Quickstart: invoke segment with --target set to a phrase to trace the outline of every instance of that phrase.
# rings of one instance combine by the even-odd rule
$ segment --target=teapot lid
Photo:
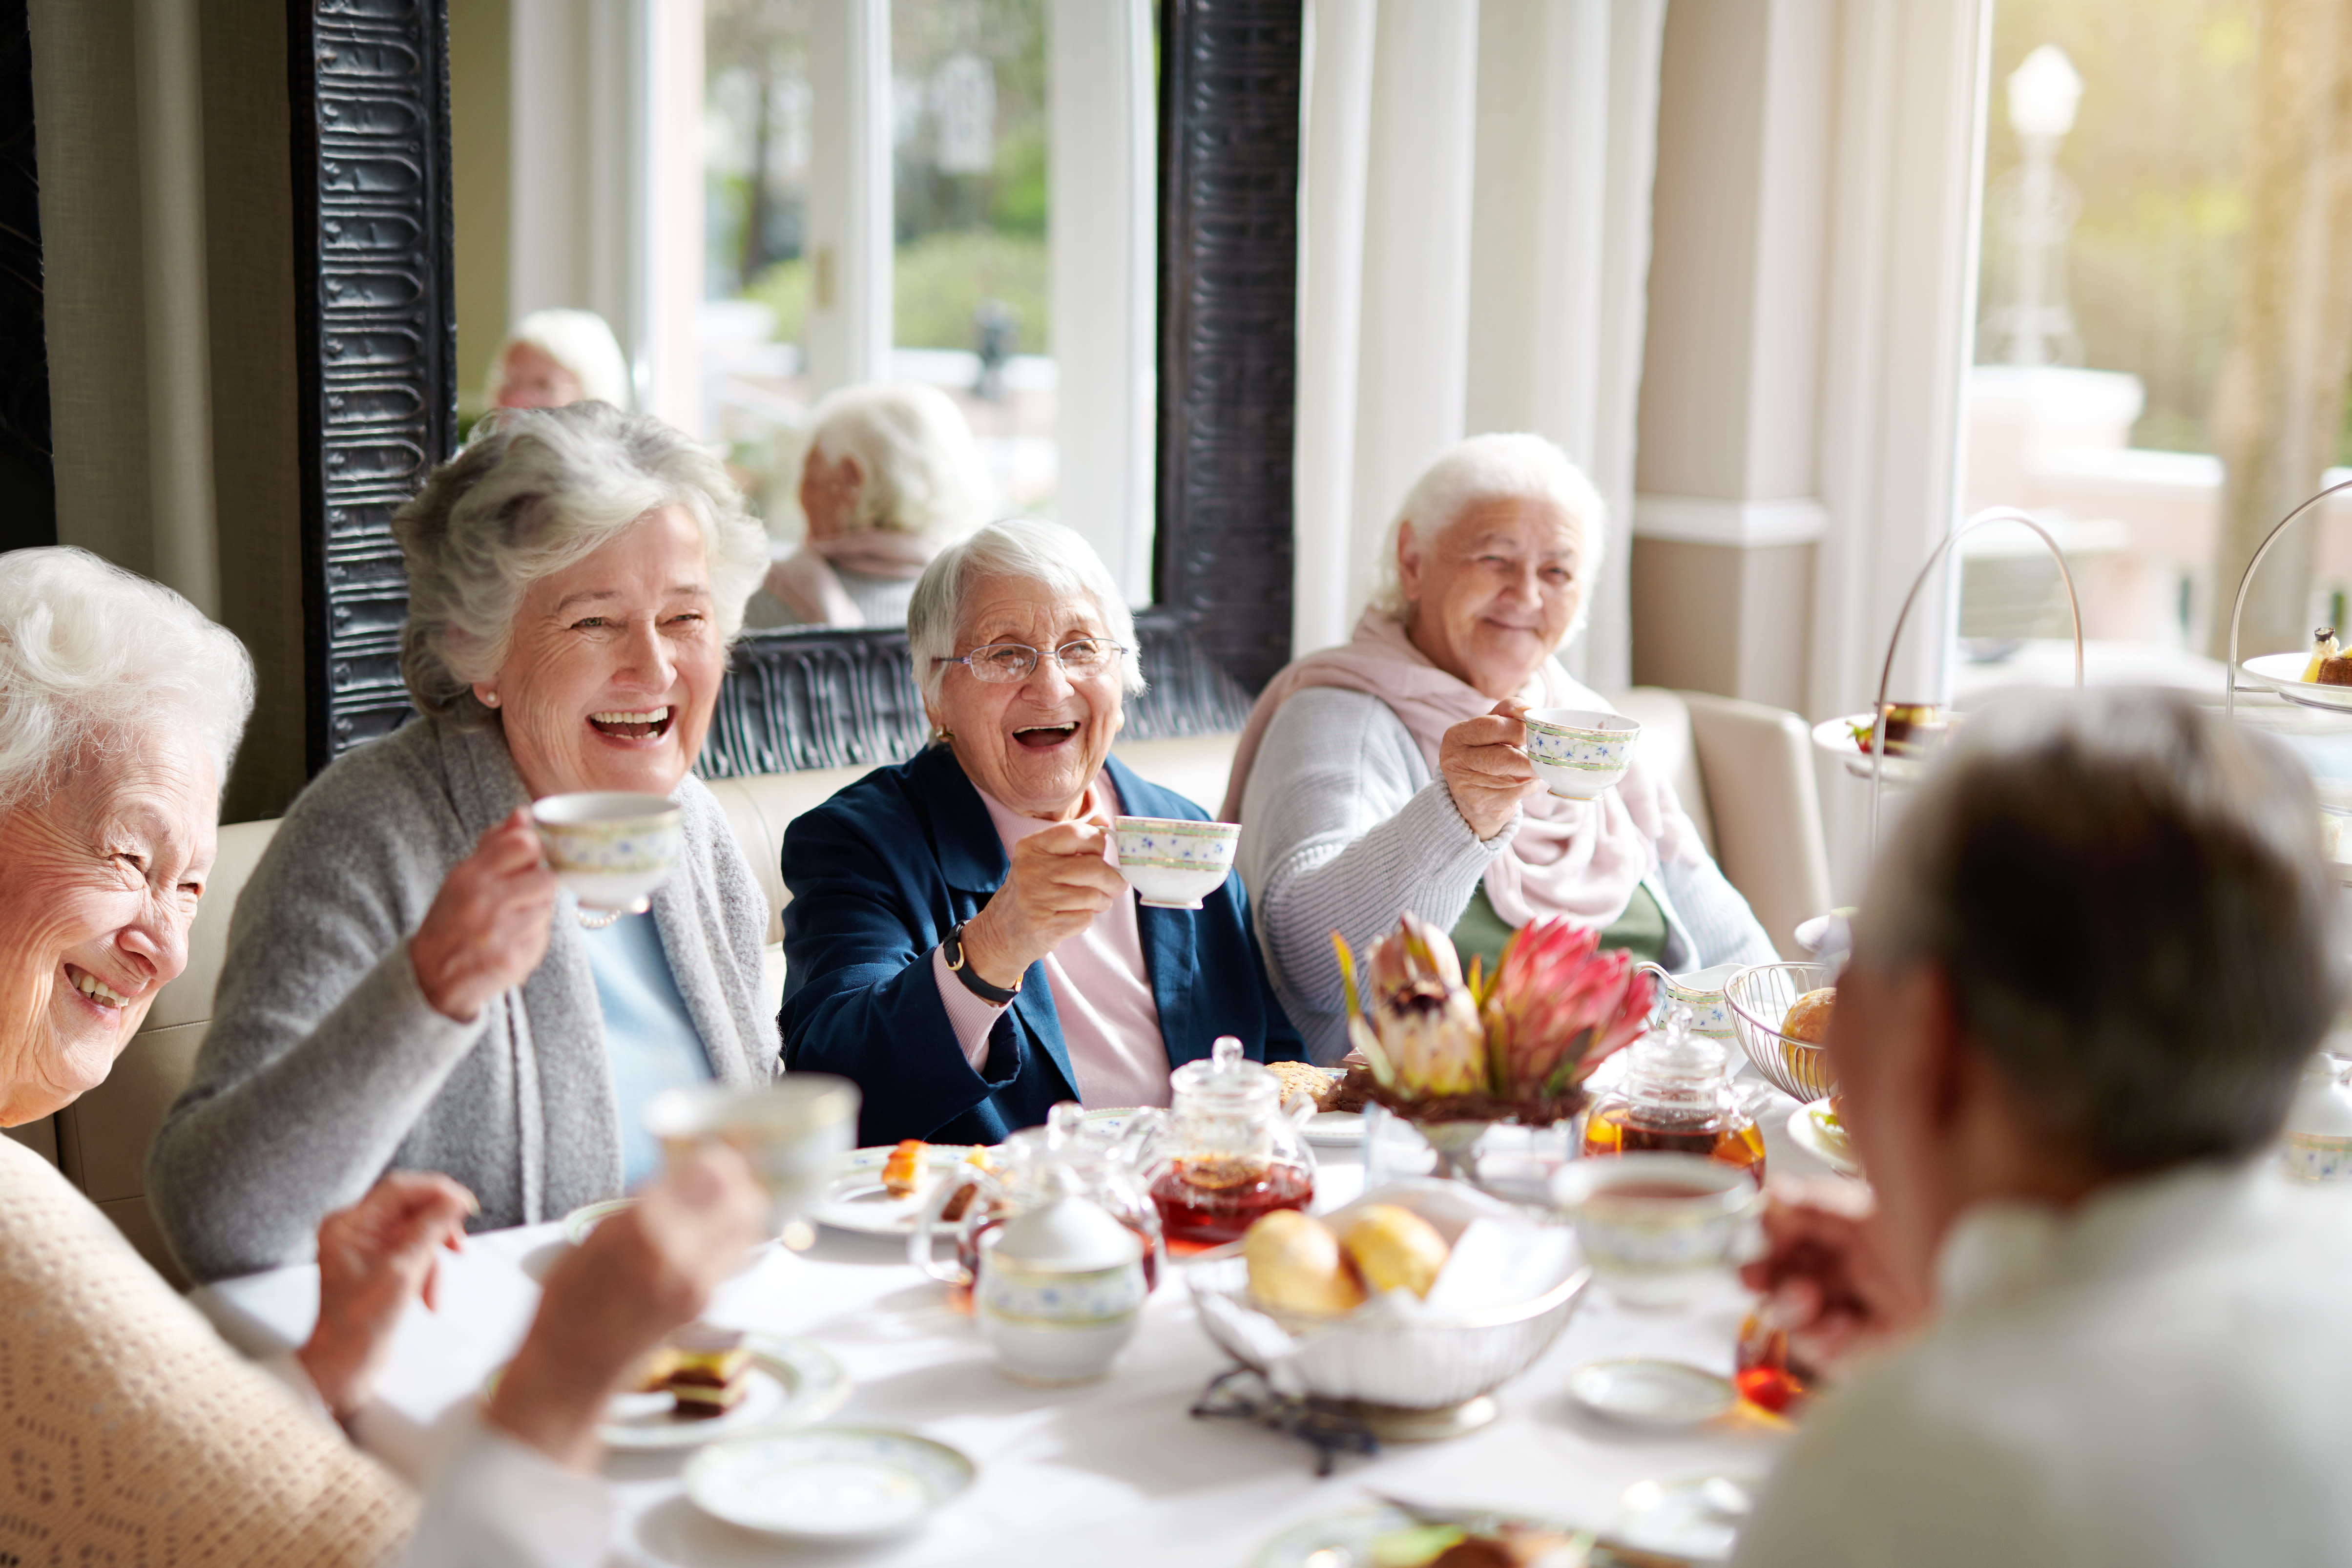
[[[1647,1033],[1627,1051],[1627,1087],[1638,1096],[1644,1088],[1673,1091],[1712,1086],[1727,1079],[1731,1066],[1728,1047],[1722,1042],[1694,1032],[1691,1009],[1678,1004],[1669,1009],[1664,1026]]]
[[[1064,1173],[1057,1173],[1053,1182],[1057,1195],[1005,1223],[992,1245],[995,1255],[1035,1268],[1076,1271],[1118,1268],[1141,1258],[1142,1239],[1097,1204],[1077,1194],[1075,1182]]]
[[[1280,1080],[1264,1066],[1246,1058],[1242,1042],[1234,1036],[1221,1036],[1213,1041],[1211,1058],[1184,1064],[1171,1074],[1171,1088],[1177,1097],[1245,1103],[1265,1096],[1279,1101]]]

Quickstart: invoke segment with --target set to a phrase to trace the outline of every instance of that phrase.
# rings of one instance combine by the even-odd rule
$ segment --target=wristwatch
[[[998,987],[981,978],[967,963],[963,943],[963,934],[966,922],[959,922],[940,943],[940,951],[947,966],[973,994],[995,1005],[1003,1005],[1014,1000],[1020,989],[1018,983],[1010,988]]]

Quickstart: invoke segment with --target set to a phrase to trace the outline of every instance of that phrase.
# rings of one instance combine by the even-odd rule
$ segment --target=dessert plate
[[[634,1197],[623,1197],[584,1205],[567,1215],[562,1222],[566,1242],[574,1247],[582,1245],[602,1221],[635,1205],[639,1200]]]
[[[1713,1474],[1673,1479],[1638,1481],[1623,1493],[1618,1541],[1627,1547],[1685,1559],[1697,1564],[1727,1561],[1762,1484],[1759,1477],[1742,1474]]]
[[[2308,653],[2284,653],[2255,657],[2242,661],[2240,668],[2288,700],[2308,706],[2337,710],[2352,710],[2352,688],[2304,681],[2300,677],[2309,659]]]
[[[913,1195],[894,1198],[882,1186],[882,1170],[892,1152],[892,1146],[873,1146],[855,1151],[844,1170],[824,1187],[807,1210],[808,1217],[833,1228],[863,1234],[902,1237],[912,1233],[932,1184],[971,1155],[971,1146],[932,1145],[926,1148],[924,1174]],[[952,1234],[953,1225],[934,1226],[934,1234]]]
[[[1871,723],[1871,716],[1865,712],[1824,721],[1813,726],[1811,733],[1815,747],[1836,756],[1853,776],[1867,781],[1872,775],[1873,758],[1853,739],[1852,725]],[[1926,775],[1926,763],[1916,759],[1890,751],[1884,758],[1883,778],[1890,784],[1916,784]]]
[[[1647,1358],[1627,1358],[1595,1363],[1577,1369],[1569,1379],[1570,1394],[1591,1410],[1624,1424],[1660,1430],[1680,1429],[1708,1421],[1734,1408],[1738,1393],[1729,1380],[1687,1363]]]
[[[1402,1508],[1385,1504],[1363,1506],[1296,1525],[1269,1542],[1254,1561],[1255,1568],[1373,1568],[1384,1563],[1427,1563],[1462,1531],[1428,1522],[1431,1518],[1454,1518],[1452,1510],[1418,1519]],[[1599,1565],[1614,1561],[1601,1551],[1588,1559],[1577,1554],[1578,1544],[1591,1540],[1566,1524],[1517,1514],[1464,1510],[1459,1516],[1482,1529],[1507,1524],[1548,1531],[1570,1538],[1565,1560]]]
[[[976,1472],[971,1459],[950,1447],[908,1432],[862,1428],[827,1428],[786,1436],[734,1442],[707,1448],[686,1466],[686,1494],[703,1511],[741,1528],[794,1541],[838,1543],[877,1540],[910,1531],[930,1513],[971,1486]]]
[[[1364,1116],[1358,1111],[1319,1111],[1311,1116],[1301,1128],[1301,1133],[1308,1142],[1321,1146],[1340,1147],[1361,1145],[1365,1136]]]
[[[1793,1142],[1825,1163],[1841,1175],[1859,1178],[1863,1173],[1853,1155],[1850,1140],[1835,1119],[1827,1098],[1798,1107],[1790,1117],[1787,1129]]]
[[[745,1338],[751,1359],[745,1398],[731,1410],[715,1416],[691,1417],[676,1415],[674,1398],[667,1393],[624,1393],[612,1398],[598,1434],[607,1448],[637,1452],[687,1449],[718,1441],[793,1429],[821,1421],[836,1412],[848,1398],[853,1385],[846,1373],[829,1353],[806,1341],[756,1333]],[[494,1394],[505,1368],[501,1365],[484,1382],[485,1398]]]

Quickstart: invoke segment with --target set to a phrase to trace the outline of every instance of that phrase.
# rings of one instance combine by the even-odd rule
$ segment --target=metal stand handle
[[[1993,506],[1978,511],[1940,541],[1916,578],[1895,623],[1883,667],[1873,716],[1870,843],[1874,857],[1877,848],[1888,690],[1894,659],[1910,611],[1933,572],[1958,540],[1984,525],[2005,521],[2020,522],[2040,538],[2058,565],[2067,600],[2074,649],[2074,686],[2079,690],[2084,684],[2084,662],[2079,601],[2063,552],[2052,534],[2024,510],[2010,506]],[[2235,629],[2233,621],[2232,644],[2234,663]]]
[[[2247,565],[2239,584],[2231,616],[2225,680],[2225,717],[2234,717],[2234,699],[2240,665],[2239,659],[2241,619],[2254,573],[2287,527],[2316,503],[2340,492],[2352,491],[2352,479],[2322,489],[2293,509],[2267,534]]]

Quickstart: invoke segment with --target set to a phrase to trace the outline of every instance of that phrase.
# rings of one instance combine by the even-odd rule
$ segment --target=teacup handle
[[[944,1266],[938,1259],[935,1233],[953,1195],[967,1186],[989,1181],[986,1172],[968,1164],[959,1164],[937,1184],[925,1200],[916,1224],[908,1237],[908,1258],[913,1265],[932,1279],[955,1287],[970,1287],[973,1282],[971,1273],[951,1258]],[[974,1196],[975,1205],[984,1200],[985,1194]]]

